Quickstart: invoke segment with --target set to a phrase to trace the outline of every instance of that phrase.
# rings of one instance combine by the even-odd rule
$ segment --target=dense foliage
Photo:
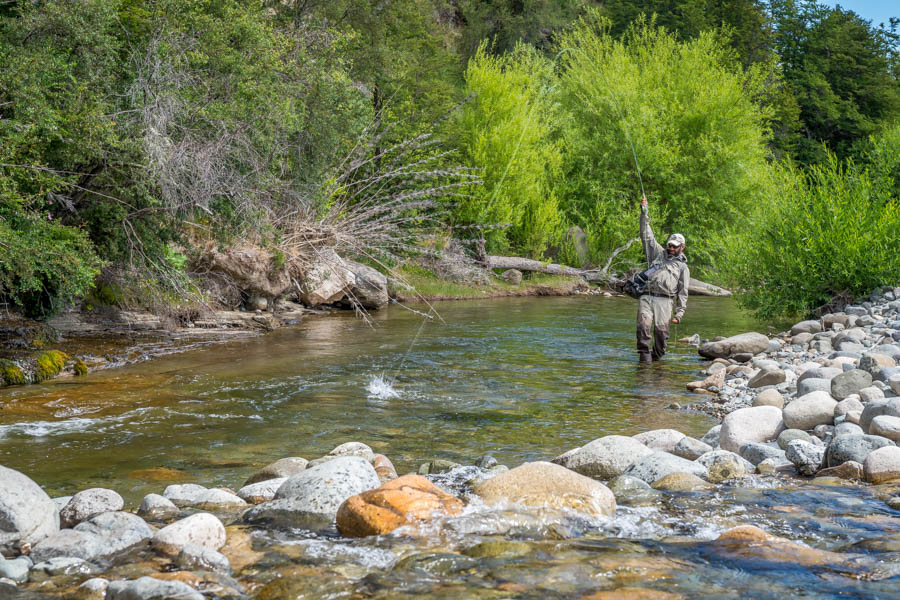
[[[871,24],[845,8],[833,8],[808,0],[436,0],[375,3],[358,0],[150,0],[49,0],[0,2],[0,233],[0,299],[41,318],[88,293],[101,268],[124,270],[146,280],[174,281],[192,248],[241,240],[276,248],[315,218],[344,223],[353,206],[363,204],[368,216],[395,213],[388,203],[429,186],[459,192],[448,174],[478,173],[485,183],[446,203],[448,217],[439,224],[458,235],[485,234],[489,251],[566,260],[570,226],[586,230],[594,263],[634,236],[641,180],[651,202],[658,236],[675,229],[688,235],[690,260],[705,275],[750,291],[749,304],[767,313],[805,311],[828,301],[829,294],[850,294],[891,275],[876,243],[817,246],[798,232],[825,230],[827,215],[858,213],[876,239],[895,213],[900,185],[897,156],[900,133],[900,57],[895,23]],[[808,251],[794,251],[791,266],[779,260],[773,244],[798,245],[804,239]],[[824,254],[843,257],[847,276],[827,278],[823,269],[838,269]],[[769,242],[747,246],[747,231],[765,231]],[[773,281],[796,294],[788,299],[770,290]],[[428,133],[436,130],[451,144],[439,149]],[[353,236],[373,229],[354,216]],[[790,285],[802,279],[826,279],[821,285]],[[365,181],[391,182],[389,194]]]

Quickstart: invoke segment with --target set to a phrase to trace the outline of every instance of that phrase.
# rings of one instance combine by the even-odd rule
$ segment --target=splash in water
[[[387,399],[399,397],[399,393],[394,389],[392,383],[385,379],[384,375],[374,375],[371,378],[366,388],[370,398]]]

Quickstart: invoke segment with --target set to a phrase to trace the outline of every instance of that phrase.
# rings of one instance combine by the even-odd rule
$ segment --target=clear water
[[[249,340],[235,341],[87,376],[0,391],[0,464],[22,471],[57,496],[96,486],[116,489],[134,509],[143,495],[185,481],[235,489],[257,468],[284,456],[316,457],[347,441],[362,441],[391,458],[401,475],[436,457],[470,464],[487,452],[508,466],[552,457],[601,436],[670,427],[698,437],[715,424],[709,417],[666,409],[671,404],[689,401],[683,384],[696,378],[699,364],[694,347],[675,344],[664,363],[639,367],[634,350],[635,303],[627,299],[576,297],[462,302],[437,305],[443,320],[423,324],[420,316],[396,307],[376,314],[374,329],[349,314],[310,319],[299,326]],[[621,506],[614,519],[594,521],[573,514],[486,508],[473,501],[463,516],[436,523],[427,535],[400,533],[363,540],[346,540],[332,532],[255,533],[254,548],[266,554],[263,562],[240,573],[238,579],[258,598],[307,597],[578,598],[599,590],[635,585],[686,595],[725,598],[766,597],[900,597],[900,580],[892,576],[900,545],[900,518],[883,501],[890,488],[818,485],[781,479],[756,479],[746,485],[697,494],[669,494],[647,506]],[[837,550],[869,538],[894,536],[898,541],[839,555],[856,561],[801,566],[789,557],[748,557],[710,541],[730,526],[749,523],[821,550]],[[749,330],[767,331],[724,299],[692,298],[686,320],[672,331],[672,337],[729,335]],[[456,475],[460,482],[472,476],[465,470]]]

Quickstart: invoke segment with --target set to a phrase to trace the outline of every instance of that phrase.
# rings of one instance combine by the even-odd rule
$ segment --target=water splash
[[[370,380],[366,388],[370,398],[384,399],[399,398],[400,394],[393,388],[392,382],[386,380],[383,374],[381,375],[373,375]]]

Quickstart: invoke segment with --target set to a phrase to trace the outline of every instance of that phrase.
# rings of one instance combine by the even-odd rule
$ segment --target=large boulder
[[[346,261],[348,266],[354,277],[354,281],[351,285],[347,296],[366,309],[380,309],[389,303],[389,297],[387,283],[387,277],[372,267],[351,261]]]
[[[341,504],[350,497],[380,486],[381,482],[374,468],[366,459],[358,456],[337,456],[325,462],[320,463],[288,478],[277,491],[274,500],[257,505],[245,513],[243,518],[247,523],[269,522],[279,526],[296,527],[327,525],[333,521]]]
[[[356,282],[356,278],[346,262],[332,249],[318,251],[315,261],[307,271],[301,284],[301,301],[306,305],[311,307],[338,302]]]
[[[838,466],[848,461],[853,461],[864,464],[867,456],[876,449],[894,445],[891,441],[884,437],[872,435],[845,435],[833,439],[827,448],[825,458],[825,466],[830,467]]]
[[[17,554],[21,544],[34,544],[59,530],[59,519],[56,505],[44,491],[32,480],[18,471],[0,466],[0,554]]]
[[[794,400],[783,409],[783,420],[786,427],[791,429],[810,430],[821,424],[832,424],[834,420],[834,413],[837,402],[828,393],[817,391],[805,395]]]
[[[753,332],[749,332],[730,337],[720,341],[709,342],[700,346],[698,350],[700,355],[710,359],[719,358],[727,358],[737,354],[749,354],[753,355],[764,351],[768,348],[769,342],[768,338],[762,334]]]
[[[653,452],[639,441],[631,437],[613,435],[600,438],[591,442],[571,453],[566,453],[564,462],[552,461],[580,474],[597,479],[611,479],[621,474],[634,460]]]
[[[503,502],[509,502],[537,507],[568,508],[596,516],[613,516],[616,504],[614,495],[606,486],[599,482],[549,462],[538,461],[524,464],[481,483],[474,488],[474,492],[488,505]]]
[[[831,396],[838,400],[842,400],[854,394],[858,394],[861,389],[871,386],[872,382],[872,375],[866,371],[858,369],[854,369],[844,372],[838,375],[831,380]]]
[[[156,532],[151,541],[153,548],[164,554],[175,556],[187,545],[197,545],[217,550],[225,544],[226,534],[224,526],[218,518],[208,513],[196,513],[171,524]]]
[[[876,484],[895,479],[900,479],[900,447],[894,446],[887,446],[871,451],[863,464],[865,477],[866,481]]]
[[[127,512],[105,512],[94,516],[78,524],[72,529],[63,529],[41,541],[33,547],[31,556],[36,563],[58,557],[68,557],[91,561],[108,559],[113,557],[143,543],[152,537],[152,530],[142,518]]]
[[[354,537],[362,537],[387,533],[401,526],[430,519],[436,515],[449,514],[457,514],[462,511],[463,502],[439,488],[422,476],[411,474],[390,481],[376,489],[367,491],[349,498],[340,506],[336,518],[337,529],[344,535]]]
[[[656,451],[637,460],[625,470],[623,474],[638,478],[650,484],[671,473],[679,472],[692,474],[704,479],[708,479],[708,472],[705,466],[698,462],[690,461],[666,452]]]
[[[105,512],[121,511],[124,506],[124,500],[118,493],[112,490],[103,488],[92,488],[76,493],[62,509],[59,514],[61,527],[68,528],[73,527],[79,523],[95,515]]]
[[[780,432],[785,429],[781,410],[773,406],[758,406],[735,410],[724,418],[720,432],[720,448],[738,453],[743,445],[754,442],[764,442],[776,439]]]
[[[673,429],[659,429],[644,432],[634,435],[633,438],[644,445],[651,450],[667,452],[672,452],[679,441],[685,437],[685,434]]]

